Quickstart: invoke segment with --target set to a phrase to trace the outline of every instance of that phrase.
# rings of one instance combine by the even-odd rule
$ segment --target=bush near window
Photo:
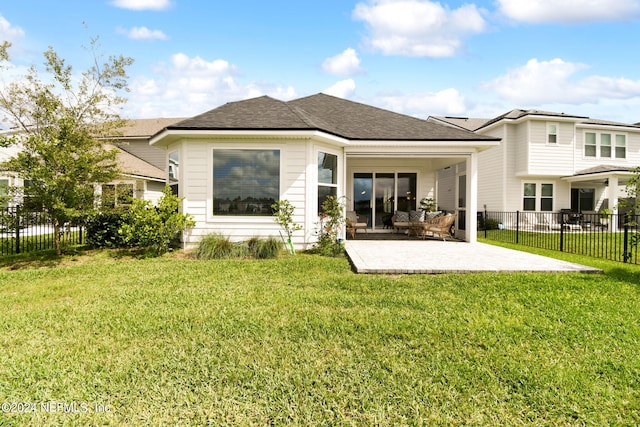
[[[123,215],[124,221],[119,231],[126,245],[133,247],[139,247],[150,251],[154,254],[159,255],[168,251],[179,234],[189,228],[193,227],[195,223],[190,215],[179,213],[181,199],[174,195],[168,185],[163,191],[163,195],[156,206],[152,205],[150,201],[134,199],[131,206]]]
[[[126,246],[122,236],[119,231],[124,221],[124,210],[110,210],[112,211],[97,212],[90,215],[87,220],[86,225],[87,244],[91,247],[96,248],[121,248]]]
[[[282,250],[282,243],[275,237],[262,238],[258,237],[253,237],[245,242],[231,242],[228,237],[217,233],[213,233],[203,237],[195,253],[195,257],[202,260],[221,259],[242,258],[249,257],[257,259],[262,259],[277,258]]]

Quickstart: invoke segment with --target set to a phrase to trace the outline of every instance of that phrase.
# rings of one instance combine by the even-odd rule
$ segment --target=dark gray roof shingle
[[[194,117],[169,126],[169,130],[318,130],[351,140],[396,140],[400,141],[425,140],[441,140],[445,141],[466,140],[495,140],[495,138],[480,135],[467,131],[401,114],[324,94],[318,94],[286,102],[273,99],[267,96],[236,102],[232,102]]]

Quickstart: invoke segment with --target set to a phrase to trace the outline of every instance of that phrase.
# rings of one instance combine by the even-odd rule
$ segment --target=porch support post
[[[614,232],[618,231],[618,224],[619,216],[618,218],[619,211],[618,207],[619,199],[619,183],[618,176],[611,175],[608,180],[609,181],[608,186],[609,209],[611,210],[614,215],[611,219],[611,231]]]
[[[467,179],[467,190],[466,198],[467,202],[466,211],[466,241],[473,243],[477,241],[477,208],[478,198],[477,194],[478,188],[478,154],[474,151],[470,156],[468,163],[466,179]]]

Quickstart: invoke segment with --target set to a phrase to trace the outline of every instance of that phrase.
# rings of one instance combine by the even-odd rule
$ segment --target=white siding
[[[572,175],[574,168],[573,159],[574,127],[574,123],[557,123],[558,127],[557,132],[557,142],[554,144],[547,143],[547,121],[530,121],[529,159],[528,174],[533,175],[552,175],[561,176]]]
[[[183,212],[191,214],[196,222],[196,226],[185,235],[185,247],[194,247],[202,236],[212,233],[219,233],[228,237],[233,241],[243,241],[255,236],[265,237],[270,236],[279,237],[281,229],[272,216],[232,216],[212,215],[212,197],[213,151],[214,147],[245,149],[280,149],[280,198],[289,200],[295,207],[294,222],[305,225],[305,197],[307,153],[308,142],[302,141],[298,142],[268,141],[253,142],[192,140],[184,140],[180,154],[180,170],[181,178],[180,195],[185,198],[183,205]],[[298,248],[306,247],[308,243],[305,238],[309,230],[301,230],[294,235],[294,245]],[[169,151],[173,151],[176,147],[170,147]]]
[[[575,166],[574,172],[586,169],[600,165],[606,165],[621,166],[631,168],[636,167],[640,165],[640,134],[636,133],[616,131],[616,129],[588,128],[578,128],[576,132],[576,142],[574,150]],[[613,135],[617,134],[626,134],[626,159],[621,159],[613,157],[609,158],[589,157],[584,157],[584,136],[585,132],[605,133],[609,133]],[[615,144],[615,138],[612,143]],[[614,151],[614,145],[611,150]]]
[[[500,146],[489,149],[478,154],[478,210],[484,210],[485,205],[487,210],[500,211],[504,209],[505,173],[505,168],[506,164],[505,156],[507,148],[503,133],[506,127],[502,126],[487,134],[491,136],[502,138],[503,140]]]

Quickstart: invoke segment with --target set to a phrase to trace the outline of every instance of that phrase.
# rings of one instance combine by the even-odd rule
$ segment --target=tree
[[[61,234],[64,224],[72,222],[94,209],[94,184],[109,182],[119,174],[115,149],[105,143],[108,137],[113,137],[124,123],[119,114],[119,109],[126,100],[120,93],[127,91],[127,79],[126,68],[134,62],[130,57],[112,56],[102,63],[103,58],[96,53],[97,39],[92,39],[89,50],[94,64],[79,76],[74,74],[72,69],[50,46],[44,54],[46,75],[45,81],[35,66],[31,67],[22,81],[10,83],[0,88],[0,113],[4,122],[10,124],[15,131],[9,136],[0,136],[0,145],[19,144],[22,149],[19,154],[2,164],[2,168],[13,172],[26,181],[24,189],[30,203],[44,212],[53,223],[56,254],[61,254]],[[0,71],[8,68],[10,43],[6,42],[0,44]]]

